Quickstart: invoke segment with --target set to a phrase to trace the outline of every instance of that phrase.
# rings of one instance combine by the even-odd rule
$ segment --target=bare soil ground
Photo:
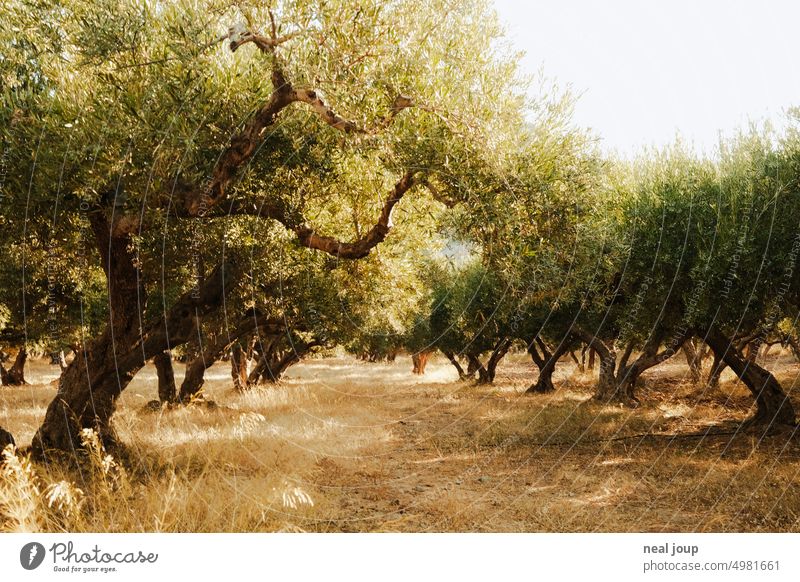
[[[800,531],[800,439],[790,431],[766,437],[738,430],[753,401],[746,390],[727,372],[718,391],[691,385],[678,358],[644,375],[638,409],[591,402],[592,378],[565,361],[556,374],[557,393],[533,397],[523,393],[536,377],[535,369],[519,354],[503,363],[494,386],[478,386],[457,381],[453,368],[443,359],[432,359],[425,377],[412,376],[409,357],[392,364],[368,364],[349,359],[309,360],[291,369],[284,383],[242,395],[232,392],[228,366],[222,363],[209,370],[206,392],[219,406],[149,412],[144,405],[156,395],[154,369],[143,369],[121,399],[116,425],[135,462],[126,464],[125,486],[110,493],[84,472],[43,466],[32,468],[41,495],[66,481],[80,489],[72,508],[58,512],[43,499],[38,506],[6,513],[5,529],[104,531]],[[28,444],[54,391],[56,368],[34,361],[28,374],[33,386],[0,389],[0,424],[10,430],[21,444]],[[794,389],[800,369],[788,353],[774,354],[768,363],[800,408]],[[25,485],[6,477],[0,500],[25,496]],[[30,511],[27,521],[16,514]]]

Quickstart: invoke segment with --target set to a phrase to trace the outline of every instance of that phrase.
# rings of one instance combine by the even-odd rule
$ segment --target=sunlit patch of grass
[[[636,409],[599,403],[589,399],[581,401],[565,399],[545,398],[534,404],[528,403],[512,411],[505,412],[501,420],[491,423],[490,428],[484,432],[480,441],[482,445],[493,446],[511,441],[516,446],[550,446],[559,445],[570,446],[605,439],[657,433],[668,427],[669,416],[660,414],[658,410],[644,407]]]

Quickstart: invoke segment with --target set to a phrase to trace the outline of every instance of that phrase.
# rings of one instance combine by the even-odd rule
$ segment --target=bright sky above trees
[[[591,127],[603,137],[603,146],[630,156],[643,145],[663,145],[673,140],[677,133],[702,151],[713,150],[721,130],[727,134],[751,121],[769,119],[779,127],[786,108],[800,104],[800,71],[795,64],[800,47],[796,29],[800,18],[800,3],[790,0],[763,2],[735,0],[674,1],[608,0],[599,3],[586,0],[494,0],[515,47],[526,52],[523,66],[529,74],[541,71],[580,95],[574,118],[581,125]]]

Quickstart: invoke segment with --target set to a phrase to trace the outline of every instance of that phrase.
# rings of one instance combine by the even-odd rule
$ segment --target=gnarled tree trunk
[[[588,344],[592,352],[598,355],[600,362],[598,379],[595,390],[595,398],[601,400],[611,400],[619,396],[616,372],[617,362],[617,355],[612,343],[608,344],[599,338],[576,328],[576,333],[580,338]]]
[[[541,394],[555,391],[555,387],[552,380],[552,376],[560,359],[565,353],[569,351],[569,344],[565,339],[557,346],[555,350],[551,350],[538,335],[528,346],[528,352],[532,360],[539,370],[539,374],[536,382],[527,389],[525,393],[532,393]]]
[[[749,424],[770,426],[783,425],[795,426],[796,418],[792,403],[775,377],[769,372],[753,361],[749,361],[733,344],[730,338],[725,335],[718,327],[712,326],[708,331],[705,340],[714,352],[744,383],[754,396],[757,408],[754,416],[748,420]]]
[[[280,347],[281,343],[285,336],[278,336],[269,343],[251,372],[247,382],[247,387],[262,383],[278,383],[288,368],[299,362],[315,348],[323,345],[321,341],[313,340],[307,342],[299,340],[290,341],[288,346],[282,349]]]
[[[247,381],[247,386],[252,386],[260,383],[263,374],[269,375],[268,368],[270,360],[274,361],[275,357],[272,354],[276,349],[283,337],[283,333],[278,335],[268,336],[263,340],[260,338],[254,343],[252,351],[255,364],[250,371]],[[363,359],[360,354],[359,359]]]
[[[277,334],[283,323],[279,320],[268,319],[246,315],[234,329],[227,333],[221,333],[211,342],[207,345],[206,349],[190,362],[187,365],[184,379],[181,385],[178,399],[182,403],[188,403],[199,394],[204,383],[204,372],[213,365],[225,353],[235,344],[238,344],[238,339],[258,329],[268,329],[268,333]],[[246,359],[243,370],[246,375]]]
[[[233,381],[234,389],[241,391],[247,387],[247,360],[246,353],[239,342],[235,341],[233,344],[231,351],[231,374]]]
[[[634,343],[630,341],[618,363],[617,354],[613,346],[581,330],[576,330],[576,334],[589,344],[598,354],[600,358],[600,371],[595,394],[595,398],[602,401],[619,401],[625,403],[637,403],[635,392],[637,381],[643,372],[659,364],[674,355],[686,339],[686,335],[680,338],[678,342],[668,346],[659,353],[658,349],[664,336],[664,330],[658,328],[648,339],[638,357],[632,363],[628,363],[633,353]]]
[[[192,398],[199,394],[204,383],[204,377],[205,371],[215,363],[224,349],[212,344],[212,347],[206,349],[198,356],[187,363],[185,370],[178,397],[179,402],[185,404],[190,402]]]
[[[513,343],[511,339],[503,338],[496,343],[487,363],[485,367],[485,376],[479,379],[479,383],[493,383],[495,379],[497,366],[507,353]]]
[[[618,368],[618,376],[617,381],[624,398],[629,401],[638,402],[635,391],[639,378],[643,372],[660,364],[673,356],[687,340],[686,335],[676,339],[674,343],[667,345],[660,353],[658,350],[664,337],[664,330],[657,330],[647,340],[642,351],[632,364],[628,364],[628,353]]]
[[[100,336],[80,348],[75,358],[61,376],[56,397],[49,405],[43,422],[33,439],[33,452],[38,456],[46,455],[48,450],[72,451],[81,446],[80,431],[85,428],[95,429],[106,447],[114,447],[116,441],[110,422],[118,397],[147,360],[168,349],[186,342],[196,325],[196,318],[217,309],[238,275],[238,270],[233,262],[219,265],[199,288],[180,297],[171,309],[145,326],[141,326],[140,314],[144,308],[145,290],[130,234],[117,234],[102,212],[94,211],[89,217],[107,279],[109,300],[109,319],[105,329]]]
[[[171,354],[168,349],[154,356],[153,361],[156,368],[158,381],[158,393],[159,401],[162,405],[174,403],[177,397],[177,393]]]
[[[60,379],[57,395],[48,408],[44,421],[34,438],[34,451],[43,452],[50,448],[68,451],[80,446],[80,430],[84,428],[96,429],[105,444],[113,445],[115,441],[109,421],[114,410],[117,398],[143,364],[133,365],[127,370],[119,368],[120,355],[129,353],[139,337],[139,313],[144,310],[145,289],[138,268],[132,240],[129,234],[114,235],[112,225],[102,211],[90,213],[90,222],[107,280],[109,317],[106,327],[100,336],[86,345],[80,347],[73,364],[64,371]]]
[[[467,368],[467,372],[468,377],[473,378],[478,374],[478,379],[479,383],[484,376],[485,377],[486,373],[485,369],[479,358],[476,354],[469,353],[465,354],[468,364]]]
[[[433,350],[423,350],[412,354],[412,365],[413,363],[412,373],[419,375],[424,375],[428,360],[433,352]]]
[[[448,360],[456,369],[459,376],[459,380],[467,380],[475,377],[468,375],[458,360],[457,356],[452,352],[446,351],[444,353]]]
[[[682,345],[682,350],[686,358],[690,373],[690,377],[693,384],[698,384],[702,378],[702,364],[701,355],[699,351],[696,347],[694,339],[689,339]]]
[[[18,386],[27,384],[24,373],[24,369],[28,355],[26,348],[23,345],[19,350],[11,367],[7,371],[0,363],[0,379],[3,385],[14,386]]]
[[[712,388],[718,388],[722,373],[727,368],[727,364],[723,360],[721,355],[712,350],[713,356],[712,364],[706,381],[707,387]]]

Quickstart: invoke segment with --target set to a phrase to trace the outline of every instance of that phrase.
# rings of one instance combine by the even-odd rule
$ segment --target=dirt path
[[[508,368],[495,387],[478,387],[453,382],[445,363],[433,364],[430,375],[419,383],[391,365],[364,365],[358,378],[346,377],[353,364],[326,362],[327,373],[340,379],[328,386],[336,391],[344,384],[385,436],[360,448],[355,458],[321,457],[311,483],[339,508],[331,517],[330,529],[349,531],[631,531],[761,529],[798,529],[798,477],[798,441],[775,436],[761,442],[747,435],[695,438],[632,438],[608,443],[597,440],[649,433],[684,434],[709,428],[735,428],[731,420],[746,413],[746,394],[731,394],[724,410],[714,400],[704,405],[675,392],[663,403],[632,410],[597,405],[588,401],[588,386],[574,379],[555,396],[531,397],[522,395],[531,375],[527,365],[519,361]],[[653,387],[672,388],[669,380],[652,380]]]

